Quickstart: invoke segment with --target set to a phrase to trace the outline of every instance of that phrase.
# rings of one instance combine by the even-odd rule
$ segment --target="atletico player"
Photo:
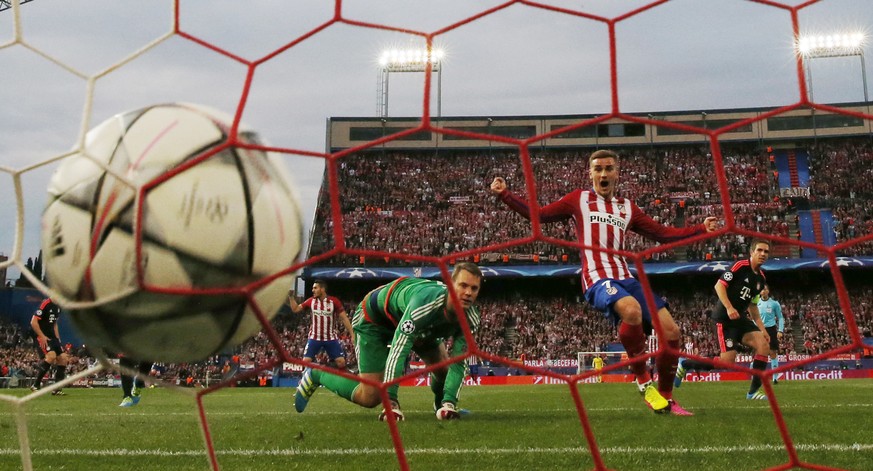
[[[375,382],[389,382],[403,376],[409,356],[413,351],[428,365],[434,365],[449,358],[444,340],[452,338],[452,357],[466,353],[467,343],[447,286],[439,281],[403,277],[375,289],[367,294],[358,306],[353,316],[353,322],[356,333],[359,364],[359,377]],[[380,389],[370,384],[321,371],[306,368],[295,395],[295,409],[302,413],[319,385],[356,404],[371,408],[381,403]],[[430,373],[431,389],[434,394],[434,409],[439,420],[459,419],[461,411],[456,408],[468,364],[464,361],[438,368]],[[481,286],[482,274],[478,266],[468,261],[456,264],[452,274],[452,284],[462,306],[471,333],[476,331],[480,323],[480,313],[475,304]],[[390,412],[398,422],[405,419],[398,400],[399,385],[395,383],[386,389],[392,408],[381,412],[378,419],[384,421]]]
[[[576,189],[555,202],[541,208],[539,215],[540,222],[545,223],[569,219],[574,221],[579,242],[587,246],[616,250],[624,250],[626,231],[631,230],[647,238],[660,242],[671,242],[712,231],[716,229],[716,218],[709,217],[701,224],[692,227],[675,228],[662,225],[648,216],[631,200],[616,196],[619,174],[619,154],[608,150],[597,150],[589,158],[589,175],[592,185],[590,189]],[[586,301],[619,325],[619,338],[630,359],[646,353],[646,331],[651,329],[651,317],[641,285],[631,274],[626,259],[619,255],[584,248],[581,252],[582,267],[581,276]],[[665,352],[656,359],[656,366],[659,376],[657,388],[652,383],[652,378],[643,361],[630,364],[638,387],[648,405],[656,412],[680,415],[692,415],[672,399],[673,380],[679,359],[676,354]],[[529,219],[532,213],[526,200],[510,192],[504,179],[497,176],[490,185],[491,192],[516,212]],[[678,352],[680,332],[663,298],[654,295],[656,311],[668,344]]]
[[[293,291],[289,293],[289,303],[293,313],[300,313],[307,307],[311,312],[311,324],[307,343],[303,356],[304,360],[312,361],[323,350],[327,352],[330,361],[335,362],[337,368],[342,369],[346,368],[346,359],[337,332],[337,317],[341,320],[350,337],[353,345],[355,340],[354,333],[348,316],[341,301],[334,297],[327,294],[327,283],[322,280],[316,280],[313,284],[311,297],[300,303],[296,301]]]

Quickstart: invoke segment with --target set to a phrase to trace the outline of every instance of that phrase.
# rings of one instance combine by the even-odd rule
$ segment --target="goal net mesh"
[[[812,247],[827,257],[851,343],[791,366],[796,367],[827,356],[861,349],[860,334],[837,260],[838,249],[870,240],[870,236],[839,247],[814,246],[742,225],[731,199],[735,191],[719,138],[724,132],[798,109],[870,120],[872,116],[817,103],[810,98],[802,57],[798,55],[794,65],[771,72],[790,75],[797,85],[797,101],[754,118],[722,125],[699,127],[626,112],[620,100],[622,52],[633,46],[624,44],[617,30],[652,10],[670,7],[668,1],[635,2],[621,13],[603,17],[585,10],[586,2],[541,3],[515,0],[485,8],[427,30],[405,29],[388,11],[384,22],[359,19],[351,1],[328,2],[319,18],[292,35],[264,41],[256,55],[243,56],[217,39],[188,28],[191,23],[187,1],[149,2],[149,9],[163,9],[168,24],[163,30],[142,33],[141,47],[121,52],[110,42],[89,45],[99,57],[115,57],[108,63],[79,62],[30,40],[29,27],[41,26],[26,11],[50,0],[30,2],[0,1],[0,21],[7,38],[0,38],[0,60],[13,56],[16,64],[34,64],[46,76],[64,75],[74,78],[74,85],[61,85],[50,79],[34,83],[33,94],[65,86],[63,98],[45,113],[66,113],[66,122],[78,119],[76,129],[62,126],[59,133],[75,148],[82,148],[85,132],[99,120],[93,110],[97,107],[112,114],[130,107],[101,101],[121,87],[134,94],[140,81],[163,81],[171,90],[179,61],[227,61],[228,77],[198,77],[204,88],[219,87],[219,93],[231,92],[236,109],[229,110],[238,123],[255,100],[288,99],[287,107],[294,108],[298,100],[307,99],[306,90],[259,89],[259,77],[293,51],[297,73],[312,78],[312,83],[329,80],[342,66],[317,67],[310,45],[322,41],[338,41],[346,31],[363,29],[402,34],[432,48],[444,37],[477,22],[497,31],[502,25],[492,19],[510,9],[514,15],[545,11],[561,21],[600,24],[603,32],[599,44],[606,48],[607,80],[593,91],[608,99],[608,112],[527,138],[473,132],[442,126],[436,116],[437,71],[430,70],[413,80],[422,80],[418,128],[393,134],[391,130],[365,144],[331,154],[295,145],[293,129],[289,143],[269,150],[285,154],[292,166],[304,160],[324,163],[326,181],[324,197],[326,227],[316,227],[331,243],[300,265],[288,269],[293,271],[336,257],[408,260],[434,265],[447,281],[453,260],[486,251],[494,252],[534,243],[563,247],[572,252],[584,246],[566,239],[567,227],[556,233],[534,221],[524,234],[491,245],[484,239],[472,250],[463,253],[400,255],[394,250],[370,248],[348,237],[356,216],[345,212],[341,197],[349,181],[340,177],[356,154],[395,140],[414,138],[415,133],[436,133],[447,137],[494,141],[513,148],[507,155],[516,160],[528,201],[539,201],[550,189],[536,175],[534,149],[555,134],[572,133],[618,120],[695,136],[707,149],[711,175],[720,196],[712,211],[723,216],[723,226],[718,233],[662,246],[641,246],[642,250],[624,253],[647,292],[651,292],[645,261],[666,252],[726,234],[765,237],[782,245]],[[0,161],[4,206],[15,206],[15,221],[6,221],[15,231],[15,239],[8,260],[0,262],[0,268],[20,270],[29,281],[47,295],[56,294],[25,266],[24,239],[39,222],[28,219],[26,209],[38,204],[45,189],[28,187],[27,182],[70,154],[46,152],[40,145],[42,133],[54,133],[55,123],[42,128],[13,131],[27,134],[31,144],[28,163],[10,165]],[[578,374],[562,374],[518,363],[478,346],[466,325],[470,352],[486,361],[507,365],[565,381],[583,429],[583,445],[589,449],[596,469],[606,469],[577,386],[592,379],[592,352],[579,353]],[[220,469],[221,457],[214,443],[203,398],[284,362],[301,364],[300,355],[292,354],[269,324],[265,326],[275,356],[252,370],[216,385],[194,391],[180,388],[180,394],[192,394],[198,413],[210,469]],[[47,390],[20,397],[0,393],[0,400],[8,403],[15,421],[23,469],[33,469],[29,437],[35,433],[55,433],[67,443],[62,430],[37,431],[28,428],[28,402],[46,400]],[[761,375],[773,416],[783,442],[788,461],[776,468],[830,469],[826,465],[802,463],[780,407],[779,396],[770,383],[772,371],[760,373],[738,365],[750,374]],[[783,14],[785,26],[798,35],[802,11],[823,2],[810,1],[798,4],[766,0],[749,0],[762,11],[775,11]],[[406,439],[395,422],[390,420],[387,426],[400,469],[409,469]],[[96,366],[65,379],[66,385],[99,371],[119,368],[104,358]],[[628,359],[606,353],[606,368],[625,369]],[[263,27],[280,33],[284,21],[292,22],[294,17],[265,19]],[[232,12],[198,11],[217,23],[228,20]],[[181,44],[180,53],[174,57],[160,57],[163,46]],[[302,123],[287,123],[287,127],[321,127],[323,122],[312,120]],[[147,74],[127,72],[138,61],[145,61]],[[4,128],[14,129],[14,114],[4,113]],[[266,469],[270,465],[253,455],[251,467]],[[379,384],[384,404],[388,404],[387,385]],[[185,101],[187,96],[168,94],[165,99]],[[650,93],[659,93],[662,84],[652,83]],[[80,112],[70,114],[69,102],[75,103]],[[651,357],[667,350],[665,341]],[[232,8],[248,8],[247,4],[235,2]],[[655,335],[661,337],[661,328],[656,321]],[[451,363],[464,361],[464,357],[453,357]],[[654,306],[654,299],[647,295],[648,306]],[[92,8],[109,7],[104,1]],[[531,205],[535,216],[540,208]],[[158,431],[143,430],[152,436]]]

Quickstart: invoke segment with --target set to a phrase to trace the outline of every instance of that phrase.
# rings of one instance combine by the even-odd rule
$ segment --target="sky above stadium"
[[[117,113],[165,102],[193,102],[232,112],[240,104],[247,71],[244,61],[258,61],[242,118],[273,146],[305,151],[324,152],[328,117],[378,117],[378,56],[384,49],[424,47],[421,36],[345,23],[326,24],[333,18],[335,2],[180,0],[180,29],[212,47],[176,35],[172,37],[173,5],[169,0],[143,2],[34,0],[19,9],[0,12],[0,104],[0,193],[0,253],[12,255],[17,207],[12,172],[22,171],[24,223],[22,258],[34,257],[39,249],[39,217],[46,200],[45,189],[58,157],[74,147],[83,127],[92,127]],[[605,0],[545,1],[541,4],[611,19],[651,3],[655,6],[618,22],[615,28],[619,105],[622,112],[657,112],[788,105],[800,99],[791,16],[788,10],[745,0]],[[445,50],[440,103],[443,116],[501,116],[604,113],[610,111],[609,36],[605,21],[516,4],[438,34],[434,45]],[[343,0],[343,19],[426,33],[441,30],[506,2],[459,0],[444,1]],[[870,58],[873,9],[869,0],[822,0],[798,12],[801,35],[859,31],[869,35],[863,51]],[[863,101],[864,95],[860,56],[810,60],[815,102],[830,103]],[[424,74],[392,74],[388,112],[391,117],[422,116]],[[322,160],[293,154],[286,159],[300,193],[307,229],[311,222],[323,168]],[[90,102],[87,77],[96,77]],[[799,0],[782,0],[788,7],[805,3]],[[437,106],[434,86],[432,112]]]

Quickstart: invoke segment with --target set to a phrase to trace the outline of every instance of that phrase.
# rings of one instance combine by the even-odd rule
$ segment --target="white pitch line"
[[[88,413],[89,417],[157,416],[190,416],[197,417],[196,408],[189,412],[162,412],[158,410],[152,410],[132,411],[128,409],[124,411],[100,413]],[[206,411],[207,417],[214,416],[298,416],[291,409],[284,411],[232,411],[210,412],[207,406]],[[780,404],[780,410],[825,408],[829,409],[842,408],[873,408],[873,403],[858,403],[856,404],[806,404],[802,405]],[[769,409],[769,402],[761,401],[753,404],[741,406],[715,406],[709,405],[702,407],[688,408],[693,411],[709,411],[760,409]],[[638,407],[593,407],[585,410],[589,412],[638,412],[645,409]],[[40,417],[69,417],[80,416],[81,414],[58,412],[30,412],[27,416]],[[354,411],[319,411],[307,412],[301,416],[329,416],[354,414]],[[553,408],[536,410],[537,413],[560,412],[575,412],[576,408]],[[519,413],[518,409],[488,409],[481,412],[494,413]],[[403,408],[405,413],[433,413],[428,409]],[[475,413],[478,411],[474,409],[470,411]]]
[[[753,445],[743,446],[702,447],[603,447],[599,449],[600,453],[609,455],[670,454],[753,453],[762,452],[785,451],[784,446],[774,445]],[[394,448],[374,448],[304,449],[238,449],[216,450],[216,454],[222,456],[320,456],[395,455]],[[123,449],[102,449],[94,450],[64,448],[60,449],[34,449],[32,453],[39,456],[93,456],[97,457],[116,456],[139,456],[172,457],[186,456],[197,457],[206,455],[205,450]],[[453,454],[499,455],[528,454],[577,454],[588,455],[588,449],[580,447],[562,447],[558,448],[526,447],[491,449],[431,448],[418,448],[410,447],[405,450],[408,455],[433,455],[444,456],[448,453]],[[794,444],[798,451],[865,452],[873,451],[873,444]],[[19,449],[0,449],[0,456],[19,455]]]

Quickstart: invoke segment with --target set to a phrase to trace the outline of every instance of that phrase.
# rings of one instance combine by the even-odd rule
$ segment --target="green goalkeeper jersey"
[[[459,356],[467,350],[467,343],[462,329],[456,318],[447,286],[443,282],[414,278],[401,278],[369,292],[354,313],[353,323],[356,333],[365,334],[375,328],[381,331],[392,331],[391,346],[384,369],[384,381],[388,382],[403,376],[410,352],[416,347],[453,339],[450,357]],[[457,394],[466,375],[467,365],[465,361],[450,365],[445,387],[445,400],[457,401]],[[465,311],[468,324],[472,332],[477,332],[480,322],[480,313],[477,307],[472,306]],[[396,399],[398,386],[394,385],[388,388],[389,397]],[[361,363],[367,359],[361,358]]]

